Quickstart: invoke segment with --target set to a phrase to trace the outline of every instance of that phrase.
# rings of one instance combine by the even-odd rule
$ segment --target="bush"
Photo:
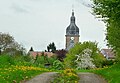
[[[14,65],[15,64],[14,61],[13,57],[8,55],[1,55],[0,58],[0,67],[9,67],[10,65]]]
[[[77,56],[74,55],[79,55],[86,49],[90,49],[91,51],[90,55],[92,55],[89,57],[93,59],[93,64],[94,62],[95,66],[100,67],[102,67],[103,62],[105,59],[101,54],[97,46],[97,43],[95,42],[85,42],[81,43],[77,43],[73,48],[71,48],[67,54],[65,60],[64,58],[64,63],[66,68],[76,68],[77,66],[76,67],[77,63],[74,61],[77,60]]]
[[[53,68],[58,70],[62,70],[64,67],[63,63],[58,60],[55,60],[53,63]]]
[[[103,66],[110,66],[114,64],[115,62],[115,60],[105,60],[103,64]]]

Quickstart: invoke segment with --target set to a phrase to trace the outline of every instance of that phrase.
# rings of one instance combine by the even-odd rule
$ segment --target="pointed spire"
[[[72,10],[72,16],[74,16],[74,10]]]
[[[74,10],[72,8],[72,14],[71,19],[71,23],[75,23],[75,21]]]
[[[72,16],[74,16],[74,5],[72,5]]]

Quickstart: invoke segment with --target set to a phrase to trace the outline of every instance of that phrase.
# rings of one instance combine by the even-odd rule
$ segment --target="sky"
[[[65,34],[67,26],[70,24],[70,17],[72,13],[72,9],[74,9],[76,20],[76,24],[79,28],[80,32],[80,42],[89,41],[97,41],[98,43],[99,48],[106,48],[105,41],[105,30],[106,28],[104,23],[91,14],[92,12],[92,10],[89,4],[91,4],[92,3],[88,0],[0,0],[0,32],[7,33],[8,33],[14,37],[17,42],[21,44],[28,50],[31,48],[29,47],[33,47],[33,49],[37,51],[41,51],[46,50],[47,45],[52,42],[54,42],[58,50],[59,49],[64,49],[65,47]],[[72,6],[73,4],[74,6],[74,7]]]

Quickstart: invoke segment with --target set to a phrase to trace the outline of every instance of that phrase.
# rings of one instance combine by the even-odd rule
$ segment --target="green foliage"
[[[53,68],[58,70],[62,70],[64,67],[63,63],[58,60],[55,60],[53,63]]]
[[[2,54],[15,55],[23,55],[24,52],[25,54],[25,48],[23,48],[23,46],[19,44],[19,43],[14,40],[14,37],[7,33],[4,33],[0,32],[0,56]]]
[[[120,83],[120,63],[116,64],[115,64],[110,67],[101,69],[98,69],[91,72],[93,72],[102,76],[109,82],[107,83]]]
[[[53,56],[48,58],[49,64],[53,65],[53,62],[57,60],[56,56]]]
[[[44,72],[48,72],[49,70],[41,68],[36,67],[22,66],[10,66],[7,68],[0,68],[0,83],[21,83],[22,80],[23,82],[22,83],[26,80],[29,80],[27,79],[34,77],[32,76],[38,75]]]
[[[94,60],[94,62],[93,62],[97,67],[101,67],[102,63],[105,59],[106,58],[102,57],[102,54],[100,57],[100,53],[98,48],[97,47],[97,43],[95,42],[84,42],[82,43],[78,43],[71,49],[70,50],[67,54],[67,57],[64,59],[65,67],[70,68],[75,68],[76,62],[75,64],[75,60],[78,58],[74,55],[78,55],[82,53],[83,51],[84,50],[88,48],[89,49],[92,51],[91,56]]]
[[[110,66],[114,64],[114,63],[118,63],[114,60],[105,60],[103,64],[105,66]]]
[[[3,67],[9,67],[11,65],[15,64],[14,61],[13,57],[8,55],[3,55],[1,56],[0,57],[0,65],[1,69]]]
[[[30,61],[32,60],[30,56],[15,56],[5,55],[1,55],[0,58],[0,83],[19,83],[23,80],[26,80],[30,78],[43,72],[44,72],[48,71],[46,72],[50,71],[44,68],[34,67],[37,66]]]
[[[96,66],[96,67],[100,68],[98,67],[103,67],[106,60],[102,54],[101,53],[97,53],[97,54],[92,56],[94,60],[95,61],[93,61]]]
[[[120,21],[120,0],[93,0],[94,4],[93,10],[95,15],[99,18],[102,18],[103,20],[106,24],[107,28],[106,39],[108,43],[108,46],[111,47],[116,51],[117,59],[118,60],[120,61],[120,52],[119,54],[120,48],[120,40],[119,36],[120,30],[120,23],[119,25]]]

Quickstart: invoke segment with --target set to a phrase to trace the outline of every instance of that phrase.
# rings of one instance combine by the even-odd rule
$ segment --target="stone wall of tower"
[[[74,40],[75,44],[79,42],[79,36],[74,36]]]
[[[66,35],[66,50],[68,48],[70,40],[71,40],[71,37],[74,37],[74,42],[75,44],[79,42],[79,36],[78,35],[76,36],[72,36],[68,35],[70,36]]]
[[[70,36],[66,36],[66,50],[68,48],[69,44],[69,42],[71,38]]]

